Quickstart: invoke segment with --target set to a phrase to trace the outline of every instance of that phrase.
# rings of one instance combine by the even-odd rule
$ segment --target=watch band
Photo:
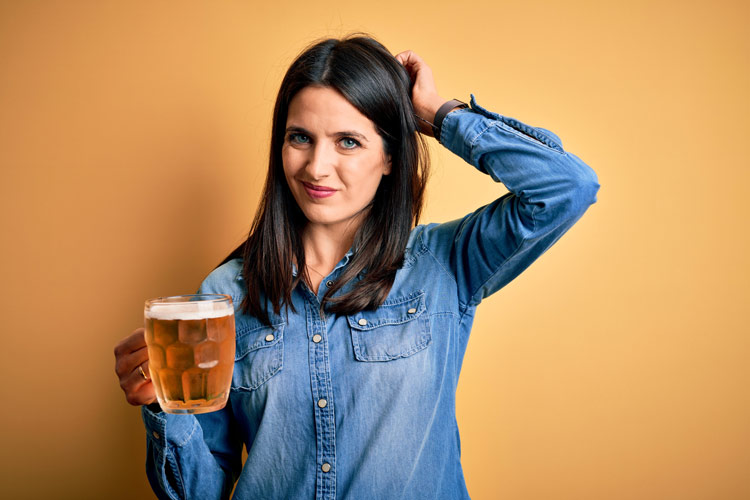
[[[449,112],[457,108],[460,109],[468,108],[468,104],[456,99],[452,99],[441,106],[436,113],[432,126],[434,136],[440,143],[440,137],[443,121]]]

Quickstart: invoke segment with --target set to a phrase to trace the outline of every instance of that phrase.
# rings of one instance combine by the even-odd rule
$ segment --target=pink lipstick
[[[329,197],[336,193],[336,189],[320,186],[315,185],[304,182],[302,182],[303,186],[310,197],[315,198],[324,198]]]

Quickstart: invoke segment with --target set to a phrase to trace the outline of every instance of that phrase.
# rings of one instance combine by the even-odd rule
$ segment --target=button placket
[[[308,342],[309,362],[316,441],[317,485],[317,491],[320,498],[335,498],[336,477],[333,468],[336,459],[335,444],[335,421],[328,347],[327,341],[323,341],[327,326],[325,319],[321,318],[318,305],[315,300],[309,300],[306,304],[307,325],[309,338],[313,342]]]

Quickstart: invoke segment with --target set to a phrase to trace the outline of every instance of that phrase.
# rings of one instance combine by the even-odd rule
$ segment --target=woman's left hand
[[[415,112],[418,116],[427,122],[432,123],[438,110],[447,100],[440,97],[438,93],[431,68],[425,62],[421,57],[411,50],[407,50],[396,55],[396,59],[402,64],[407,71],[413,83],[413,88],[411,97]],[[420,132],[431,137],[434,136],[432,127],[420,120],[419,126]]]

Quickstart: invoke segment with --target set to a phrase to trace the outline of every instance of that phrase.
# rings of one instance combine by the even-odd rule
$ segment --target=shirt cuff
[[[183,415],[171,414],[163,412],[155,412],[151,410],[146,406],[142,406],[141,411],[148,439],[157,447],[164,448],[168,445],[175,447],[182,447],[189,441],[199,425],[194,415]]]
[[[473,164],[471,157],[472,147],[477,137],[493,123],[507,131],[513,134],[523,136],[527,139],[535,140],[541,145],[560,152],[564,153],[561,141],[557,135],[545,129],[538,127],[533,127],[513,118],[501,115],[485,109],[477,103],[475,96],[471,94],[470,109],[452,111],[446,116],[442,124],[440,142],[453,152],[461,157],[466,161]]]

